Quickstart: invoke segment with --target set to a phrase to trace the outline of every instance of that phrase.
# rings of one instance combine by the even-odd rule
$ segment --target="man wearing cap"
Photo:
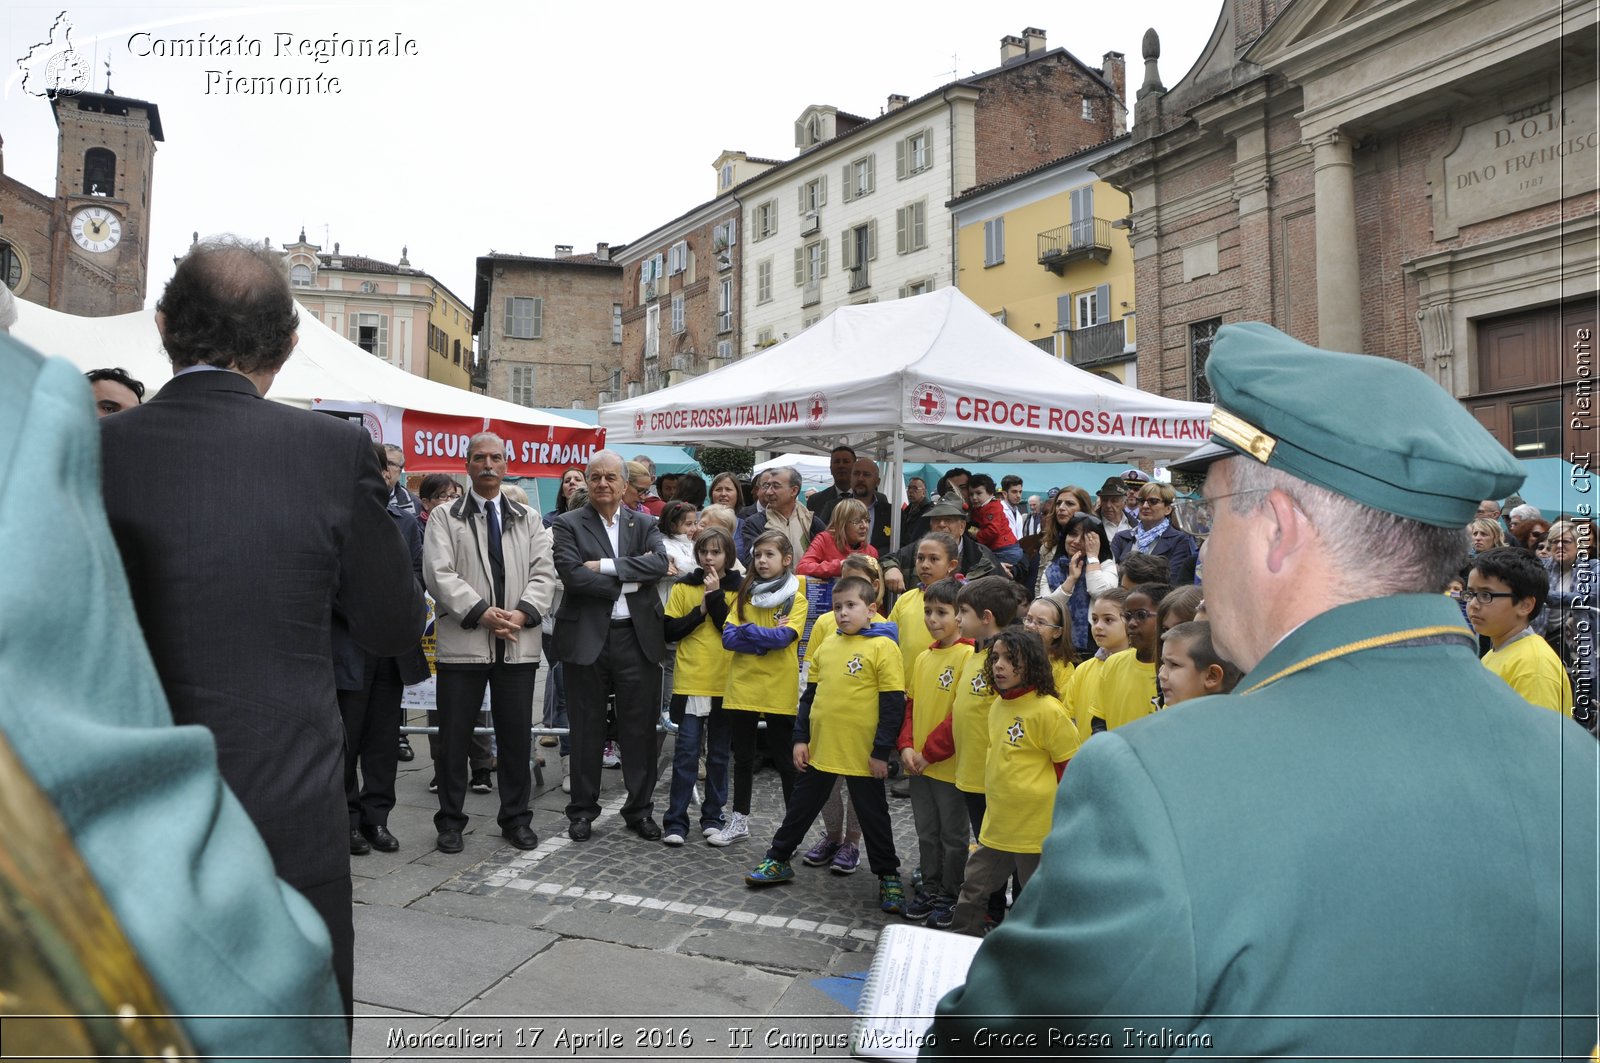
[[[967,523],[966,511],[953,500],[941,500],[924,511],[932,531],[951,535],[960,546],[960,571],[968,581],[988,575],[1002,574],[1002,569],[991,551],[972,537],[965,534]],[[914,572],[917,540],[911,540],[897,552],[879,556],[886,590],[896,594],[906,589],[905,572]]]
[[[1482,497],[1506,495],[1522,481],[1521,468],[1463,407],[1420,372],[1390,359],[1319,351],[1259,323],[1222,327],[1206,369],[1217,395],[1210,443],[1173,468],[1206,473],[1204,500],[1214,511],[1206,554],[1206,602],[1217,650],[1246,672],[1233,695],[1193,700],[1089,741],[1067,771],[1038,873],[974,959],[967,984],[941,1001],[931,1053],[970,1053],[979,1029],[1071,1047],[1144,1055],[1200,1048],[1235,1057],[1333,1058],[1584,1057],[1595,1044],[1597,743],[1570,720],[1527,704],[1481,667],[1457,606],[1438,591],[1463,562],[1466,524]]]
[[[1108,541],[1121,531],[1129,529],[1132,525],[1124,506],[1124,501],[1130,493],[1121,478],[1113,476],[1107,478],[1098,490],[1098,514],[1105,527],[1104,533]]]

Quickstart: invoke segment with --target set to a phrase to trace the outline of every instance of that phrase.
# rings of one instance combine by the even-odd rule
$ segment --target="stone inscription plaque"
[[[1591,82],[1544,101],[1528,100],[1525,108],[1462,126],[1458,143],[1442,158],[1442,172],[1433,191],[1436,240],[1453,236],[1460,227],[1493,219],[1596,189],[1600,156],[1600,118],[1596,108],[1595,84]]]

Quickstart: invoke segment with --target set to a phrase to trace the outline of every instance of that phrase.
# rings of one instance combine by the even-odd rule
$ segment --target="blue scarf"
[[[1165,518],[1151,529],[1145,529],[1140,523],[1135,522],[1132,529],[1135,537],[1135,547],[1138,551],[1148,553],[1152,544],[1170,526],[1170,518]]]

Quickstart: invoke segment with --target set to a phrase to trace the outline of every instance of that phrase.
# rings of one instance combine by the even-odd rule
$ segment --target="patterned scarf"
[[[1170,525],[1170,518],[1165,518],[1152,528],[1146,529],[1141,523],[1135,522],[1133,528],[1135,539],[1135,548],[1141,552],[1149,552],[1151,545]]]

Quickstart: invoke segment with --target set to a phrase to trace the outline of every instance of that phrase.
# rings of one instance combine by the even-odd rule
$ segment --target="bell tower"
[[[87,92],[57,95],[50,101],[59,130],[57,183],[51,229],[50,307],[81,316],[106,316],[139,310],[144,306],[149,254],[149,222],[155,145],[164,139],[157,106],[151,103],[106,93]]]

